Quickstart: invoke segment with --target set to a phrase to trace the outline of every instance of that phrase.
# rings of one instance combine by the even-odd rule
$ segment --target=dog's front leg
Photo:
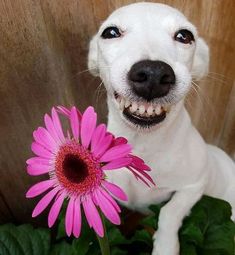
[[[154,235],[154,246],[153,250],[152,255],[179,255],[180,250],[178,238],[178,231],[181,226],[182,222],[184,218],[190,211],[193,206],[201,197],[203,193],[203,189],[201,185],[198,187],[192,187],[177,191],[168,203],[161,209],[159,217],[158,225],[158,229]]]

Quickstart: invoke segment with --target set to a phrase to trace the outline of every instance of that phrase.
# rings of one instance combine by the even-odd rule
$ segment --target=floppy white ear
[[[194,79],[199,80],[203,77],[208,73],[209,63],[209,49],[207,45],[203,39],[199,38],[197,41],[193,64],[192,69],[192,75]]]
[[[98,64],[98,57],[97,40],[97,36],[95,35],[90,42],[89,48],[88,59],[88,65],[89,71],[90,71],[92,75],[97,76],[99,75]]]

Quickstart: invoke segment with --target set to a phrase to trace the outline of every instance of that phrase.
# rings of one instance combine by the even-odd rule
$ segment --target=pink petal
[[[142,159],[138,157],[133,155],[129,155],[129,157],[131,157],[133,159],[131,165],[131,166],[140,170],[149,171],[151,171],[150,167],[146,165]]]
[[[78,201],[78,198],[75,202],[74,207],[74,217],[73,232],[74,236],[78,238],[80,236],[81,230],[81,225],[82,221],[81,216],[81,212],[80,201]]]
[[[48,224],[49,228],[53,226],[55,222],[58,217],[60,211],[63,204],[63,203],[65,196],[63,193],[62,194],[58,196],[51,208],[48,216]]]
[[[95,193],[95,196],[101,210],[106,217],[108,219],[114,224],[119,225],[121,222],[120,218],[116,210],[110,202],[105,196],[103,196],[101,192],[97,189]]]
[[[29,159],[25,162],[28,164],[41,164],[48,165],[49,167],[50,163],[49,159],[47,159],[39,157],[33,157]]]
[[[70,110],[67,108],[63,106],[57,106],[57,109],[58,113],[62,114],[67,117],[70,117]],[[82,119],[82,115],[78,109],[76,108],[77,113],[79,121]]]
[[[105,236],[104,235],[104,231],[101,219],[99,214],[91,198],[89,197],[87,197],[83,202],[83,206],[85,215],[90,226],[90,227],[92,226],[97,234],[101,237]]]
[[[121,200],[126,201],[128,200],[127,196],[123,190],[121,188],[114,184],[107,181],[103,181],[102,183],[105,188],[116,197]]]
[[[137,169],[135,169],[137,172],[148,180],[154,185],[155,185],[155,184],[151,176],[147,173],[141,170]]]
[[[60,142],[59,137],[54,126],[53,122],[51,118],[48,114],[45,114],[44,119],[45,124],[48,131],[59,146],[61,144],[61,140]]]
[[[121,144],[123,145],[119,145],[112,147],[107,151],[104,154],[100,159],[100,161],[106,162],[111,161],[118,158],[126,157],[131,151],[131,145],[127,144]]]
[[[70,123],[73,135],[76,140],[78,140],[79,136],[79,123],[78,118],[77,111],[75,107],[72,107],[70,114]]]
[[[95,129],[96,125],[97,118],[97,114],[94,112],[94,108],[90,106],[90,107],[87,108],[83,114],[81,125],[81,137],[82,145],[87,148],[88,148],[91,140],[91,138]]]
[[[144,160],[134,155],[130,155],[131,158],[132,156],[133,162],[135,162],[136,164],[140,164],[144,163]]]
[[[37,196],[41,194],[53,186],[54,182],[54,180],[47,180],[40,182],[34,185],[27,191],[26,196],[28,198],[36,197]]]
[[[104,190],[100,188],[100,192],[104,195],[103,196],[107,197],[105,198],[108,199],[113,206],[116,210],[116,211],[120,213],[121,211],[121,210],[119,206],[115,200],[114,200],[110,194],[109,194]]]
[[[66,232],[68,236],[70,236],[72,232],[74,219],[74,198],[71,197],[69,201],[68,206],[66,212],[65,220]]]
[[[50,166],[41,164],[31,164],[33,165],[28,165],[27,167],[27,171],[29,175],[31,175],[35,176],[47,173],[51,171],[52,170]]]
[[[53,157],[53,154],[49,151],[46,149],[41,145],[35,142],[33,142],[31,146],[31,150],[38,156],[45,158],[50,159]]]
[[[113,139],[112,135],[107,135],[109,136],[106,136],[102,139],[103,140],[98,143],[100,144],[97,144],[97,146],[94,152],[93,152],[96,157],[98,158],[104,154],[105,152],[110,146],[113,140]]]
[[[103,124],[99,124],[101,125],[97,126],[93,134],[91,142],[91,152],[95,152],[96,149],[100,141],[104,139],[106,132],[106,126]]]
[[[120,168],[128,166],[132,161],[132,159],[127,157],[123,158],[115,159],[108,163],[102,167],[102,170],[111,170]]]
[[[70,115],[70,110],[63,106],[58,106],[56,107],[58,112],[59,113],[60,113],[67,117],[71,116]]]
[[[52,190],[43,197],[38,203],[34,209],[32,215],[32,217],[35,217],[39,215],[49,204],[58,192],[58,188],[55,188]]]
[[[40,127],[35,131],[33,133],[34,139],[43,146],[44,146],[49,150],[52,152],[56,150],[57,150],[58,146],[53,138],[50,134],[45,128]]]
[[[133,170],[133,169],[128,167],[128,168],[134,175],[137,179],[139,179],[149,187],[150,187],[150,186],[146,180],[137,172]]]
[[[114,146],[123,144],[127,144],[127,142],[128,142],[126,138],[122,137],[118,137],[114,139],[114,145],[113,143]]]
[[[63,142],[65,139],[62,128],[60,120],[58,116],[58,114],[53,106],[52,111],[52,118],[53,124],[55,128],[55,130],[61,142]]]

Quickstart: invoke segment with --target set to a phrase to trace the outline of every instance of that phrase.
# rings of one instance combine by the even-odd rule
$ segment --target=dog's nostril
[[[147,80],[148,78],[146,73],[144,72],[138,72],[136,77],[136,81],[138,82],[142,82]]]
[[[172,82],[172,77],[166,74],[167,75],[163,75],[160,79],[160,84],[170,84],[174,82],[173,80]]]
[[[133,71],[129,73],[129,80],[133,82],[137,82],[139,83],[147,81],[148,77],[147,73],[143,71],[133,70]]]

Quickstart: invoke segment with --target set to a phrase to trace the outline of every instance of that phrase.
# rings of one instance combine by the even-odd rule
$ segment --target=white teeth
[[[123,109],[125,108],[129,110],[130,112],[135,114],[136,115],[140,115],[143,117],[153,117],[157,115],[160,115],[162,112],[163,111],[169,112],[170,108],[169,106],[164,106],[164,108],[160,105],[153,105],[149,103],[138,105],[138,103],[136,102],[132,102],[127,99],[123,98],[125,97],[117,96],[119,97],[115,97],[121,111],[125,110]]]
[[[153,113],[153,107],[150,105],[147,110],[148,115],[151,116]]]
[[[119,106],[120,110],[123,110],[124,108],[125,103],[125,99],[123,98],[122,98],[120,103]]]
[[[133,102],[130,108],[130,110],[133,114],[134,111],[135,113],[138,107],[138,106],[136,102]]]
[[[144,105],[140,105],[139,108],[139,112],[140,114],[144,114],[145,110],[145,109]]]
[[[155,113],[158,115],[162,112],[160,104],[159,106],[158,104],[155,108]]]
[[[131,102],[127,100],[126,100],[125,104],[125,108],[128,108],[131,104]]]

